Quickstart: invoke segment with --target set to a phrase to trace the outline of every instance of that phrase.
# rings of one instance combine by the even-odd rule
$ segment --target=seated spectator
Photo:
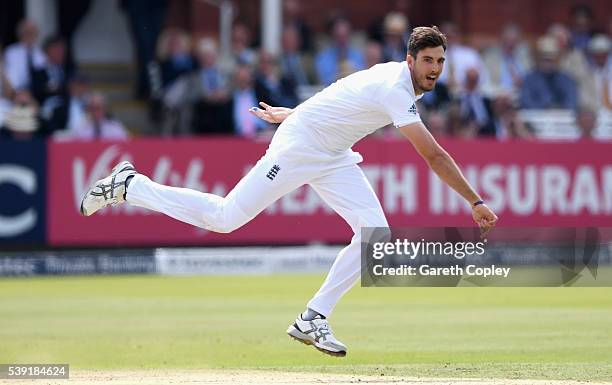
[[[464,125],[474,126],[478,135],[482,135],[491,136],[495,135],[494,117],[491,100],[482,93],[479,86],[479,72],[475,67],[467,70],[465,79],[464,92],[460,97],[461,111],[461,115]]]
[[[428,110],[444,110],[452,100],[452,96],[446,84],[439,82],[437,82],[433,91],[424,93],[422,98],[420,100],[424,106]]]
[[[314,46],[312,40],[313,33],[310,27],[302,16],[301,0],[283,0],[283,18],[285,25],[285,29],[294,29],[298,35],[298,40],[299,44],[298,49],[302,54],[309,54],[314,50]]]
[[[341,73],[353,72],[361,70],[365,68],[365,60],[362,51],[350,44],[351,30],[351,26],[347,19],[343,18],[337,18],[332,23],[331,31],[332,33],[332,41],[330,45],[318,53],[315,60],[315,64],[318,78],[320,83],[324,85],[328,85],[334,82],[341,77]]]
[[[444,114],[437,111],[433,111],[427,115],[425,122],[427,128],[435,138],[445,138],[448,134],[447,129],[447,122],[446,117]]]
[[[445,22],[441,29],[447,38],[446,60],[444,68],[438,82],[443,84],[447,87],[451,97],[458,95],[463,91],[463,85],[466,84],[466,76],[467,72],[470,68],[474,68],[480,73],[480,82],[485,85],[488,81],[488,75],[480,54],[474,48],[461,44],[459,27],[455,23],[449,22]]]
[[[375,41],[369,41],[366,46],[365,50],[366,68],[370,68],[375,65],[383,62],[383,53],[381,44]]]
[[[0,138],[11,139],[21,139],[26,140],[32,138],[40,133],[40,121],[38,115],[38,105],[28,90],[21,89],[14,92],[10,107],[6,112],[2,128],[0,130]]]
[[[259,56],[258,68],[255,79],[255,88],[259,96],[259,100],[275,106],[288,107],[292,108],[298,105],[298,101],[296,85],[291,79],[282,76],[277,59],[270,53],[262,51]]]
[[[56,103],[46,103],[42,110],[42,116],[46,133],[51,134],[65,130],[73,131],[83,124],[86,119],[86,105],[90,90],[89,87],[89,79],[81,75],[76,75],[69,80],[68,85],[68,94],[56,99]]]
[[[248,138],[254,138],[269,127],[268,123],[257,117],[249,112],[250,108],[258,105],[258,102],[262,100],[262,95],[258,95],[254,86],[254,81],[252,69],[247,65],[242,65],[237,68],[234,78],[234,88],[232,102],[233,130],[236,135]]]
[[[581,108],[576,111],[575,118],[577,127],[579,131],[579,139],[596,139],[594,135],[596,130],[597,124],[597,114],[594,110],[587,108]]]
[[[488,84],[484,85],[486,94],[497,94],[501,92],[518,94],[520,89],[525,75],[532,68],[532,59],[528,45],[522,41],[521,32],[518,26],[514,24],[509,24],[504,27],[501,33],[499,44],[487,50],[484,56],[484,62],[489,75]]]
[[[2,127],[6,114],[10,108],[11,104],[11,100],[13,96],[14,91],[9,81],[6,76],[3,65],[0,61],[0,127]],[[0,52],[0,58],[1,56],[1,50]]]
[[[593,10],[587,4],[579,4],[572,7],[570,16],[571,16],[572,27],[571,30],[570,43],[573,48],[585,53],[587,50],[588,44],[594,33],[594,19]]]
[[[595,86],[593,91],[595,102],[591,107],[596,109],[601,108],[612,109],[612,57],[610,53],[612,50],[612,42],[606,35],[598,34],[593,37],[589,43],[588,48],[591,63],[590,70],[593,80]]]
[[[170,29],[165,31],[160,39],[160,45],[158,55],[160,62],[161,87],[165,89],[175,81],[178,77],[191,71],[196,68],[196,62],[190,51],[190,40],[188,36],[184,31],[175,29]]]
[[[67,80],[72,75],[66,72],[66,45],[63,39],[58,36],[53,36],[45,40],[43,47],[44,52],[46,56],[46,62],[44,66],[31,72],[31,81],[30,90],[40,105],[44,107],[45,101],[50,98],[65,95],[67,92]]]
[[[226,76],[221,70],[218,63],[218,53],[216,43],[210,39],[202,39],[197,48],[197,54],[198,68],[193,72],[179,77],[169,88],[163,98],[164,105],[169,111],[165,118],[164,127],[164,133],[179,132],[183,134],[188,134],[193,132],[202,133],[224,133],[231,130],[231,115],[228,111],[229,93]]]
[[[397,62],[401,62],[406,60],[407,48],[407,34],[408,22],[406,18],[402,13],[392,12],[385,17],[384,24],[383,57],[384,62],[394,61]]]
[[[280,65],[282,76],[288,79],[298,87],[308,85],[310,84],[308,73],[306,69],[306,58],[299,52],[300,44],[300,36],[297,29],[292,26],[287,26],[283,31],[281,38],[282,51],[280,57]]]
[[[575,81],[567,74],[559,69],[559,48],[556,40],[548,36],[544,36],[537,41],[537,67],[531,72],[527,74],[521,90],[520,101],[521,108],[530,109],[551,109],[555,108],[568,109],[576,109],[578,105],[577,100],[577,93]]]
[[[493,100],[493,104],[495,135],[499,140],[514,139],[530,139],[534,136],[529,131],[520,118],[513,98],[514,98],[513,94],[507,93],[502,93]]]
[[[477,128],[474,124],[465,124],[465,123],[462,117],[460,100],[454,99],[449,102],[446,117],[447,131],[451,137],[463,139],[471,139],[476,137],[478,133]]]
[[[571,41],[571,35],[569,30],[564,24],[556,23],[551,26],[548,31],[549,35],[556,39],[559,49],[559,69],[572,77],[576,83],[578,95],[578,103],[582,106],[592,106],[596,101],[592,91],[595,87],[594,80],[591,75],[588,63],[584,52],[572,46]]]
[[[245,64],[253,66],[256,64],[257,58],[255,50],[252,47],[253,43],[250,29],[244,23],[237,23],[233,26],[232,33],[232,38],[231,53],[233,61],[231,69],[232,71],[238,65]]]
[[[100,93],[92,93],[88,99],[86,108],[87,116],[85,120],[73,128],[65,131],[57,135],[63,139],[86,140],[88,141],[95,140],[124,140],[128,139],[128,134],[122,123],[112,118],[107,109],[105,97]]]
[[[379,17],[375,19],[369,26],[367,32],[369,40],[376,41],[382,45],[384,40],[385,28],[385,22],[386,16],[392,13],[403,15],[406,19],[406,31],[410,30],[409,26],[410,24],[407,18],[410,13],[411,0],[393,0],[389,12],[383,17]]]
[[[14,89],[30,88],[31,76],[31,71],[38,69],[44,66],[46,60],[43,52],[36,44],[38,33],[38,29],[35,23],[30,20],[22,20],[17,27],[17,33],[19,41],[7,47],[4,54],[4,66],[7,77]]]

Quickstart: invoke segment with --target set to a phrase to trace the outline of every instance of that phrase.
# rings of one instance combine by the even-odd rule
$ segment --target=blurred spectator
[[[522,39],[521,32],[518,26],[514,24],[508,24],[502,30],[499,40],[499,44],[487,50],[484,56],[484,62],[489,74],[489,82],[485,85],[485,89],[488,94],[496,94],[502,92],[518,93],[525,75],[531,69],[532,63],[529,47]]]
[[[406,60],[407,48],[407,34],[408,22],[405,16],[400,13],[392,12],[385,17],[384,24],[383,57],[383,61],[386,62],[392,61],[401,62]]]
[[[300,43],[300,36],[297,29],[292,26],[287,26],[283,31],[281,39],[282,51],[280,58],[280,64],[282,76],[288,79],[297,86],[304,86],[310,84],[306,69],[305,58],[299,51]]]
[[[38,105],[28,90],[24,89],[16,90],[11,101],[11,105],[6,114],[2,128],[0,131],[0,138],[11,139],[30,139],[39,133],[40,123],[38,116]]]
[[[385,30],[385,24],[386,16],[392,13],[400,14],[405,18],[406,22],[406,31],[410,30],[408,18],[410,14],[410,10],[411,0],[392,0],[388,2],[392,3],[391,4],[390,11],[383,17],[376,18],[370,25],[368,28],[368,39],[383,44],[384,40]],[[405,36],[406,40],[409,36]]]
[[[160,61],[161,88],[165,89],[175,81],[178,77],[195,69],[196,67],[196,62],[190,51],[190,39],[186,32],[176,29],[168,29],[161,34],[158,46],[158,58]]]
[[[594,110],[587,108],[581,108],[576,111],[575,120],[576,118],[576,125],[579,131],[580,139],[594,139],[594,133],[596,129],[597,123],[597,114]]]
[[[128,18],[135,45],[138,60],[137,64],[138,72],[138,79],[136,85],[136,97],[141,98],[148,98],[150,93],[150,89],[148,69],[149,64],[154,62],[157,42],[165,20],[167,4],[167,0],[120,0]]]
[[[198,68],[193,72],[179,77],[169,88],[165,94],[163,100],[165,106],[169,111],[165,118],[163,131],[167,134],[174,132],[179,132],[184,135],[192,132],[209,133],[227,132],[231,124],[231,118],[228,109],[229,93],[226,76],[221,70],[218,64],[218,53],[215,41],[211,39],[202,39],[197,48],[197,54]]]
[[[44,107],[45,100],[49,98],[65,94],[67,91],[67,80],[71,74],[67,71],[66,64],[66,48],[65,41],[59,36],[53,36],[45,40],[43,47],[46,58],[46,62],[44,66],[31,72],[31,83],[30,88],[38,103]]]
[[[437,82],[433,91],[429,92],[426,92],[420,100],[427,110],[445,110],[452,99],[452,96],[449,91],[448,87],[443,83]]]
[[[31,71],[38,69],[44,66],[46,60],[43,52],[36,44],[38,36],[38,29],[36,25],[33,21],[25,19],[18,24],[17,33],[19,41],[7,47],[4,56],[4,66],[7,77],[14,89],[29,88],[31,81]]]
[[[521,91],[521,107],[528,109],[544,109],[557,108],[574,109],[578,107],[576,85],[573,79],[567,74],[559,69],[558,61],[560,52],[557,41],[553,38],[548,36],[544,36],[539,39],[537,43],[537,68],[535,69],[526,76]]]
[[[461,117],[465,125],[473,125],[478,135],[495,135],[495,130],[493,112],[491,100],[482,93],[479,86],[479,71],[475,68],[469,68],[466,73],[465,83],[464,87],[465,91],[460,97],[461,109]]]
[[[571,41],[570,43],[572,47],[581,51],[586,52],[589,41],[594,33],[594,25],[593,27],[594,17],[592,9],[587,4],[577,4],[571,10],[571,21],[572,25],[571,30]]]
[[[454,99],[449,102],[446,116],[447,120],[448,133],[454,138],[467,139],[472,139],[476,137],[478,133],[477,125],[473,124],[466,124],[462,116],[461,107],[461,103],[459,99]]]
[[[612,57],[609,55],[612,50],[612,42],[606,35],[598,34],[593,37],[589,43],[588,50],[591,61],[591,72],[594,79],[594,92],[596,103],[591,107],[600,108],[612,109]]]
[[[494,99],[493,104],[495,135],[498,139],[504,140],[507,139],[528,139],[532,138],[532,135],[519,117],[517,109],[513,99],[513,94],[505,93],[501,93]]]
[[[255,65],[257,59],[255,50],[252,49],[252,38],[250,29],[244,23],[237,23],[233,26],[232,33],[232,48],[231,59],[232,61],[229,65],[228,71],[233,71],[236,66],[243,64],[247,64],[253,66]]]
[[[612,17],[610,17],[610,19],[607,25],[607,35],[609,39],[612,39]],[[612,63],[612,51],[609,55],[609,62]]]
[[[447,43],[445,67],[439,79],[439,83],[443,83],[447,86],[451,96],[460,94],[463,86],[466,82],[466,77],[467,71],[471,68],[475,68],[480,75],[480,82],[485,85],[489,79],[484,64],[480,55],[476,50],[468,46],[461,44],[459,27],[454,22],[445,22],[442,27],[442,32],[447,36]]]
[[[5,73],[3,64],[0,61],[0,127],[2,127],[6,114],[10,108],[11,104],[11,99],[13,95],[14,91],[10,83],[7,78]],[[1,57],[1,50],[0,55]]]
[[[427,119],[425,120],[426,126],[433,136],[437,138],[441,138],[448,135],[447,128],[447,123],[445,115],[442,113],[437,111],[433,111],[427,115]]]
[[[351,26],[347,19],[341,17],[335,19],[331,24],[332,41],[330,45],[318,53],[315,60],[315,64],[319,82],[325,85],[329,85],[341,77],[341,74],[358,71],[365,68],[365,60],[362,51],[350,44],[351,32]]]
[[[257,91],[259,101],[263,101],[271,105],[294,108],[298,103],[296,84],[289,78],[282,75],[278,63],[278,59],[268,52],[262,51],[259,56],[258,70],[255,79],[255,88]]]
[[[87,115],[86,119],[79,124],[63,133],[60,137],[64,138],[80,140],[124,140],[128,139],[128,134],[122,123],[112,118],[108,111],[105,97],[100,93],[92,93],[88,98],[86,107]]]
[[[63,38],[66,44],[67,53],[66,54],[66,70],[73,73],[76,72],[76,64],[73,51],[73,40],[75,33],[81,22],[89,10],[92,0],[56,0],[58,34]]]
[[[45,124],[45,130],[48,134],[63,130],[74,131],[86,121],[86,103],[90,92],[89,85],[89,79],[81,75],[76,75],[68,82],[68,94],[63,96],[57,103],[47,103],[42,110],[43,120]]]
[[[262,99],[263,95],[258,95],[254,86],[254,82],[252,70],[248,65],[240,65],[235,72],[234,81],[234,89],[232,101],[232,112],[234,132],[236,135],[249,138],[254,138],[262,131],[268,128],[268,124],[263,120],[258,118],[249,112],[250,108],[258,105],[258,101]]]
[[[302,12],[300,0],[284,0],[283,4],[284,10],[284,14],[283,16],[285,25],[285,29],[290,28],[295,29],[299,37],[299,50],[303,53],[311,53],[314,49],[312,38],[313,34],[310,28],[301,15]]]
[[[366,46],[365,50],[366,68],[369,68],[375,65],[383,62],[383,52],[381,44],[375,41],[369,41]]]
[[[578,103],[582,106],[592,106],[597,102],[593,92],[595,85],[593,81],[585,54],[581,50],[574,48],[571,44],[571,35],[569,29],[563,24],[556,23],[551,26],[548,31],[549,35],[556,39],[560,51],[559,62],[559,69],[572,77],[576,83],[578,95]]]

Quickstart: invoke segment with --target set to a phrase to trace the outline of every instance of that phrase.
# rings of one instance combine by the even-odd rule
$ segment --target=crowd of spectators
[[[128,137],[128,132],[120,122],[111,118],[103,95],[90,89],[89,79],[78,71],[75,64],[69,59],[69,49],[66,41],[59,35],[48,36],[39,47],[38,43],[38,27],[30,20],[22,20],[17,27],[18,41],[5,49],[0,66],[0,138],[19,138],[46,137],[52,135],[60,138],[89,140],[96,139],[123,139]]]
[[[349,19],[338,13],[330,17],[325,35],[317,36],[302,16],[299,0],[285,0],[280,54],[274,55],[257,47],[253,31],[245,23],[237,22],[233,26],[230,52],[223,55],[215,39],[195,37],[180,29],[166,29],[159,34],[155,59],[148,64],[149,84],[155,85],[147,95],[156,112],[155,117],[161,135],[233,134],[249,138],[270,134],[274,127],[250,115],[247,110],[261,101],[277,106],[294,107],[315,91],[349,74],[383,62],[405,60],[411,25],[406,11],[400,5],[382,18],[374,20],[366,31],[354,31]],[[445,69],[435,89],[424,96],[418,104],[421,117],[434,135],[464,138],[491,137],[503,140],[510,138],[533,138],[533,131],[520,117],[520,110],[562,109],[575,111],[576,123],[584,137],[592,137],[597,125],[598,110],[612,110],[612,20],[606,30],[595,30],[592,11],[584,6],[573,7],[571,24],[554,23],[543,35],[526,38],[517,24],[501,26],[498,38],[490,44],[472,46],[457,23],[445,22],[439,25],[448,38]],[[37,45],[37,28],[31,21],[25,20],[19,24],[19,42],[5,48],[0,75],[0,136],[53,135],[64,138],[127,138],[127,131],[120,123],[111,118],[103,95],[90,89],[89,80],[73,65],[68,65],[66,42],[59,36],[47,37],[41,47]],[[397,135],[391,127],[380,131],[385,137]]]

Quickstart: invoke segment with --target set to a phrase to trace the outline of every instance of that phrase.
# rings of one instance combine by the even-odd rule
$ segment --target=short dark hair
[[[447,44],[446,36],[439,30],[437,26],[430,27],[415,27],[410,36],[408,43],[408,52],[412,57],[416,59],[418,52],[426,48],[431,48],[441,46],[446,50]]]

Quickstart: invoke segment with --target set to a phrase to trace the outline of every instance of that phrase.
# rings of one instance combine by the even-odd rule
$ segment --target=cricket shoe
[[[89,216],[101,209],[110,205],[122,204],[125,200],[124,196],[126,189],[125,181],[126,182],[127,177],[137,175],[134,167],[130,162],[124,161],[117,164],[111,171],[110,175],[94,183],[88,190],[81,201],[80,210],[82,215]]]
[[[303,320],[300,314],[295,321],[287,330],[288,335],[292,338],[307,345],[312,345],[317,349],[322,352],[329,355],[340,357],[346,356],[347,351],[347,347],[335,338],[331,328],[328,323],[327,319],[319,315],[312,320]]]

